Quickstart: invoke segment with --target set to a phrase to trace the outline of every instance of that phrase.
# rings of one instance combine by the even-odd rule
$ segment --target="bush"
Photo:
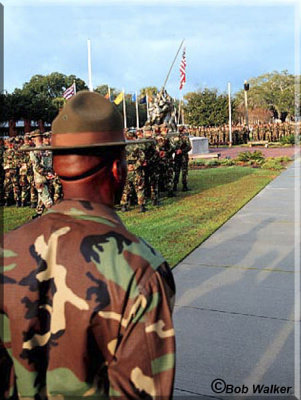
[[[279,160],[270,158],[271,159],[267,159],[261,166],[262,168],[267,169],[276,170],[280,170],[284,168],[284,167]]]
[[[224,166],[231,166],[235,165],[235,161],[231,159],[222,159],[221,161],[220,159],[220,164]]]
[[[215,167],[219,165],[220,165],[220,161],[215,159],[213,159],[208,161],[207,162],[207,166],[210,167]]]
[[[275,157],[274,159],[280,162],[286,163],[292,161],[292,158],[287,156],[282,156],[278,157]]]
[[[300,134],[299,137],[293,134],[290,135],[281,137],[280,139],[280,143],[283,145],[292,145],[296,143],[297,141],[297,137],[299,142],[300,142]]]
[[[253,161],[259,162],[264,160],[264,157],[262,152],[260,151],[253,151],[255,152],[245,151],[247,152],[243,152],[239,153],[236,159],[238,161],[246,162]]]
[[[191,167],[200,166],[204,166],[206,164],[204,160],[198,159],[194,160],[189,161],[189,166]]]

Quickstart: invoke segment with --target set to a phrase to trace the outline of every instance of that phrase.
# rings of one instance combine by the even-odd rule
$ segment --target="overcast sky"
[[[4,0],[4,88],[10,92],[21,86],[35,74],[47,74],[57,71],[68,75],[73,73],[88,83],[87,52],[87,39],[91,39],[93,87],[106,83],[112,87],[130,92],[138,91],[144,86],[162,86],[170,66],[182,39],[185,39],[187,63],[187,83],[180,93],[179,88],[179,66],[181,58],[180,53],[167,85],[167,91],[174,97],[205,87],[218,88],[221,92],[227,90],[227,82],[230,81],[234,92],[241,88],[244,80],[268,72],[286,70],[295,73],[295,3],[289,0],[217,1],[188,0],[116,1],[87,0],[83,1],[62,0],[58,1],[43,0]]]

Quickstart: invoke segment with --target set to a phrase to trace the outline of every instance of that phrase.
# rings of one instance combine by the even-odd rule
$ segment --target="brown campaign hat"
[[[98,93],[86,91],[80,91],[67,102],[64,107],[52,123],[52,141],[50,146],[35,147],[34,150],[67,150],[89,148],[108,146],[126,145],[124,134],[122,117],[117,109],[113,104]],[[32,151],[32,148],[21,147],[25,151]]]

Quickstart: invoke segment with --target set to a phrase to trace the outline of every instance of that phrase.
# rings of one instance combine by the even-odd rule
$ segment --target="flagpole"
[[[111,102],[111,93],[109,85],[108,86],[108,91],[109,99]]]
[[[88,82],[89,91],[93,92],[92,77],[91,59],[91,43],[89,39],[87,40],[88,52]]]
[[[135,92],[136,102],[136,121],[137,129],[139,129],[139,115],[138,100],[137,91]]]
[[[146,93],[146,102],[147,116],[147,122],[149,119],[149,103],[148,96]]]
[[[76,83],[74,79],[73,83],[74,87],[74,94],[76,94]]]
[[[182,124],[185,125],[184,114],[184,97],[182,94]]]
[[[229,109],[229,145],[231,148],[232,144],[232,123],[231,106],[231,84],[232,83],[228,82],[228,91]]]
[[[123,106],[124,122],[124,128],[127,129],[127,125],[126,110],[125,97],[125,93],[123,88]]]
[[[172,69],[177,57],[184,42],[184,39],[183,39],[178,50],[171,66],[169,70],[168,74],[166,78],[162,89],[164,89],[168,80],[170,74]]]

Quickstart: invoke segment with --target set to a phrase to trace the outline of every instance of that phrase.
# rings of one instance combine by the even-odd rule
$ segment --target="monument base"
[[[210,153],[209,152],[209,148],[208,139],[204,137],[197,137],[191,136],[189,137],[192,147],[192,148],[189,153],[189,155],[204,154]]]

